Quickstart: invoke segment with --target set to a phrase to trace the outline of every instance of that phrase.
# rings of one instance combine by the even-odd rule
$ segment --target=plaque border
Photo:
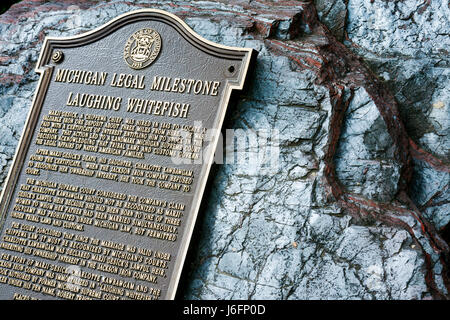
[[[35,69],[35,72],[40,75],[30,109],[7,176],[1,193],[0,208],[0,232],[3,227],[14,190],[25,161],[25,156],[31,143],[32,135],[35,130],[51,79],[55,65],[51,60],[52,52],[57,49],[71,48],[89,44],[102,38],[128,24],[140,21],[153,20],[165,23],[175,28],[183,38],[187,40],[190,44],[210,55],[225,59],[242,61],[236,81],[225,79],[225,86],[216,116],[219,132],[222,127],[232,91],[243,89],[246,76],[252,60],[258,53],[255,49],[226,46],[208,40],[199,35],[194,31],[180,18],[173,14],[163,10],[155,9],[139,9],[122,14],[102,25],[90,31],[69,37],[45,37]],[[174,300],[179,282],[202,199],[213,161],[214,152],[217,147],[219,135],[215,135],[208,147],[208,153],[204,157],[207,166],[202,166],[197,188],[194,192],[192,205],[185,221],[185,228],[181,238],[178,252],[180,256],[175,259],[172,276],[169,282],[166,296],[161,299]]]

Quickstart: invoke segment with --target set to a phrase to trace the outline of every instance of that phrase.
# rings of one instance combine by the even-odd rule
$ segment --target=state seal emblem
[[[158,56],[160,52],[161,48],[161,37],[158,32],[152,29],[148,28],[144,28],[137,31],[130,36],[125,45],[124,52],[124,58],[126,62],[131,68],[136,69],[142,69],[150,65]]]

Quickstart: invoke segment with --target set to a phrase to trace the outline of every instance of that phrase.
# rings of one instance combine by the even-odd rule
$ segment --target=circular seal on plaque
[[[158,32],[152,29],[148,28],[144,28],[137,31],[130,36],[125,45],[124,52],[124,58],[126,62],[131,68],[136,69],[142,69],[150,65],[158,56],[160,52],[162,42],[161,37]]]

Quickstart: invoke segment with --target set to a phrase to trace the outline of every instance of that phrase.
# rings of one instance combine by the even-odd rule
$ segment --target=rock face
[[[122,13],[141,8],[163,9],[178,15],[199,34],[212,41],[227,45],[256,48],[259,54],[247,88],[237,98],[228,115],[225,127],[254,135],[256,144],[249,143],[244,149],[251,157],[261,150],[267,151],[266,162],[231,161],[215,167],[204,201],[179,290],[179,298],[202,299],[425,299],[449,297],[448,263],[449,247],[444,239],[449,221],[449,71],[449,9],[444,1],[427,0],[420,4],[415,1],[349,0],[317,1],[137,1],[133,3],[113,0],[106,3],[88,0],[80,2],[24,0],[0,16],[0,180],[6,177],[38,80],[33,68],[45,36],[66,36],[94,29]]]

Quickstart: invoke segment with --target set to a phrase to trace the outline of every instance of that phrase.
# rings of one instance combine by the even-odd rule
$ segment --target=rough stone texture
[[[38,80],[33,68],[45,36],[65,36],[90,30],[125,12],[143,7],[167,10],[181,17],[197,32],[209,40],[227,45],[251,47],[259,51],[254,72],[250,75],[248,88],[237,99],[226,121],[225,127],[254,131],[265,148],[280,146],[268,159],[278,160],[278,167],[266,162],[238,162],[217,166],[204,200],[179,292],[179,297],[197,299],[423,299],[448,297],[448,246],[438,233],[449,223],[449,104],[448,82],[449,10],[444,1],[425,0],[421,5],[413,1],[350,0],[320,1],[146,1],[128,2],[66,1],[62,2],[27,0],[14,6],[0,18],[0,152],[1,180],[5,177],[24,124]],[[252,156],[256,153],[255,145],[249,144],[246,151]]]
[[[449,223],[449,212],[450,194],[448,190],[450,179],[448,164],[450,160],[450,105],[450,57],[449,53],[450,43],[450,23],[449,19],[450,9],[446,1],[372,1],[348,0],[347,39],[346,43],[354,52],[363,57],[371,67],[387,85],[395,96],[403,122],[415,148],[421,148],[441,159],[442,161],[428,157],[428,163],[415,158],[414,173],[410,194],[427,219],[433,222],[435,228],[442,229]],[[430,162],[438,165],[431,166]]]
[[[333,35],[341,42],[344,38],[345,30],[347,14],[347,6],[348,0],[314,0],[314,4],[316,8],[318,15],[319,19],[328,27]]]
[[[351,191],[372,199],[380,201],[389,202],[397,192],[397,186],[400,175],[400,169],[401,165],[394,160],[394,148],[392,140],[388,133],[386,125],[374,102],[363,88],[359,88],[356,92],[347,109],[345,122],[343,126],[336,158],[337,163],[336,168],[338,177],[343,184]]]

